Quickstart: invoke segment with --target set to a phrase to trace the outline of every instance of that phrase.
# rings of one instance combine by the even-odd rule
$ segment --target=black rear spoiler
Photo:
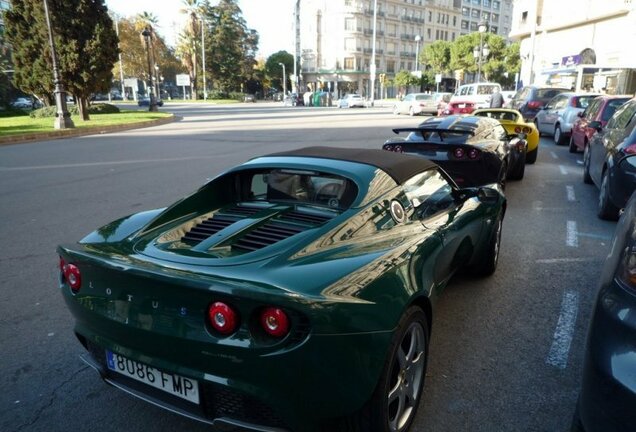
[[[441,141],[444,141],[444,136],[446,133],[457,134],[461,134],[474,136],[475,134],[474,130],[456,129],[450,129],[430,128],[426,128],[419,127],[415,128],[396,128],[392,129],[395,134],[398,134],[402,132],[413,132],[422,134],[422,138],[426,140],[424,133],[428,132],[431,133],[437,133]]]

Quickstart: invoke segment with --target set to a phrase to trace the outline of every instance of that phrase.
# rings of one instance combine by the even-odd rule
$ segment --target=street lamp
[[[419,42],[421,41],[421,37],[420,35],[416,35],[415,37],[416,47],[416,54],[415,71],[417,72],[419,69]]]
[[[286,74],[285,65],[281,62],[277,63],[281,66],[282,66],[283,74],[283,102],[284,102],[286,95]]]
[[[473,51],[473,55],[478,63],[478,73],[477,82],[481,82],[481,76],[482,58],[489,56],[489,51],[488,44],[484,45],[483,40],[484,34],[488,29],[488,22],[481,20],[478,25],[478,29],[480,36],[480,43],[479,47],[475,47]]]
[[[74,124],[67,109],[66,100],[66,95],[57,64],[57,58],[54,43],[47,0],[44,0],[44,6],[52,59],[53,73],[55,88],[54,92],[55,96],[57,110],[54,125],[54,129],[60,129],[75,128]]]
[[[158,111],[155,96],[152,90],[153,86],[153,75],[150,54],[150,44],[151,32],[148,27],[145,27],[141,34],[144,38],[146,47],[147,54],[147,58],[148,76],[149,80],[146,87],[147,87],[149,94],[149,111],[154,112]]]

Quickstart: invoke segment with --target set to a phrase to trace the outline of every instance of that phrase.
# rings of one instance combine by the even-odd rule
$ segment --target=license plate
[[[194,403],[198,405],[199,401],[198,382],[194,380],[182,376],[161,371],[145,364],[132,360],[118,354],[106,350],[106,357],[108,369],[176,396]]]

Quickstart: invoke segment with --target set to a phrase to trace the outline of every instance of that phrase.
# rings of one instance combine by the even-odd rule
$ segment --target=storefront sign
[[[567,67],[576,65],[581,64],[581,56],[579,55],[570,55],[572,56],[568,56],[562,57],[561,66],[565,66]]]

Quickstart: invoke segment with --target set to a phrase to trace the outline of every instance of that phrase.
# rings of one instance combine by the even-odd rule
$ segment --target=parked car
[[[599,122],[601,127],[605,127],[606,123],[620,106],[632,97],[628,95],[602,95],[594,99],[583,112],[578,114],[579,118],[575,121],[573,126],[569,144],[569,150],[572,154],[579,150],[583,151],[597,130],[589,126],[591,122],[595,121]]]
[[[608,121],[604,128],[599,121],[590,122],[589,126],[597,130],[584,150],[583,163],[583,181],[589,184],[593,183],[599,188],[598,217],[611,220],[618,218],[619,209],[624,207],[628,199],[636,188],[636,159],[632,156],[636,155],[636,97],[623,104]]]
[[[253,94],[245,94],[244,96],[244,100],[242,101],[250,103],[255,103],[256,101],[256,96]]]
[[[475,102],[470,101],[458,100],[448,102],[439,114],[439,115],[443,116],[454,115],[467,114],[471,114],[476,108]]]
[[[500,92],[504,99],[503,109],[504,108],[510,108],[510,104],[512,100],[512,99],[516,93],[516,91],[505,91],[503,90]]]
[[[437,115],[440,104],[450,101],[451,93],[410,93],[405,96],[402,101],[396,102],[393,108],[393,113],[397,115],[402,114],[417,115],[424,114]]]
[[[489,107],[491,96],[495,90],[501,91],[501,86],[497,83],[482,82],[484,83],[479,83],[465,84],[460,86],[451,97],[450,103],[459,102],[469,102],[475,105],[475,109]]]
[[[465,268],[482,277],[493,273],[497,266],[506,199],[498,186],[460,189],[439,166],[422,158],[378,150],[312,147],[258,157],[218,175],[193,194],[168,207],[131,215],[98,229],[79,242],[58,247],[60,258],[59,289],[76,322],[74,333],[87,352],[84,358],[109,384],[168,410],[227,429],[238,427],[261,431],[304,430],[343,430],[353,423],[369,425],[365,430],[389,430],[395,425],[406,432],[413,421],[424,390],[430,329],[435,300],[452,275]]]
[[[32,109],[33,105],[32,101],[24,97],[20,97],[11,102],[11,106],[14,108],[21,109]]]
[[[351,108],[358,107],[365,108],[365,100],[361,95],[357,94],[348,94],[342,98],[338,102],[338,108]]]
[[[527,144],[524,135],[508,134],[499,121],[486,117],[452,115],[447,117],[435,117],[426,120],[414,128],[397,128],[392,130],[397,134],[408,133],[406,137],[389,138],[383,145],[384,150],[401,153],[412,154],[429,159],[440,165],[460,187],[474,187],[496,183],[503,188],[507,179],[520,180],[524,175]]]
[[[589,325],[582,372],[582,384],[571,430],[573,432],[618,432],[633,431],[636,420],[636,241],[636,194],[632,194],[616,227],[612,247],[603,267],[591,321]]]
[[[570,88],[531,86],[526,86],[517,91],[517,92],[509,103],[509,108],[518,110],[523,116],[526,122],[532,122],[539,111],[542,108],[555,96],[561,93],[570,91]]]
[[[582,94],[570,92],[565,92],[559,94],[550,100],[535,116],[534,123],[540,134],[546,134],[554,137],[555,144],[560,145],[565,144],[568,140],[572,130],[572,126],[578,118],[578,114],[583,111],[598,94]]]
[[[143,106],[148,106],[148,108],[150,104],[150,100],[148,97],[145,97],[138,99],[138,106],[142,107]],[[160,99],[156,101],[156,105],[160,107],[164,104],[162,100]]]
[[[540,139],[539,133],[533,123],[526,123],[521,113],[516,110],[500,108],[487,108],[473,111],[472,115],[488,117],[493,118],[499,121],[509,135],[516,134],[524,134],[527,143],[526,164],[534,164],[537,158]]]

